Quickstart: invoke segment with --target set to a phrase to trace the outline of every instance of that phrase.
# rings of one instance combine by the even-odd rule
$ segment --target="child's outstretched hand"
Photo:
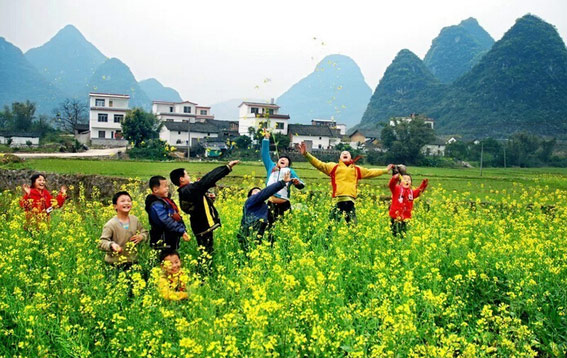
[[[421,185],[422,189],[422,191],[426,189],[428,185],[428,179],[424,179]]]
[[[304,155],[306,154],[307,150],[306,151],[306,146],[305,142],[302,142],[298,147],[301,154]]]
[[[63,185],[62,187],[61,185],[60,192],[63,196],[66,196],[67,190],[67,186]]]
[[[190,241],[190,238],[188,234],[186,233],[188,232],[185,232],[182,237],[185,242]]]
[[[394,165],[392,164],[388,164],[387,169],[386,167],[387,171],[392,171],[392,170],[394,167]]]
[[[263,130],[263,134],[265,139],[269,139],[270,138],[270,134],[268,130],[265,127]]]
[[[134,244],[137,244],[142,241],[143,237],[142,235],[138,234],[135,235],[130,238],[130,241],[134,242]]]
[[[22,188],[26,195],[27,193],[28,195],[30,194],[30,190],[31,190],[29,185],[28,184],[24,184],[23,183]]]
[[[235,161],[230,161],[228,164],[229,168],[231,169],[241,161],[237,160],[233,160]]]

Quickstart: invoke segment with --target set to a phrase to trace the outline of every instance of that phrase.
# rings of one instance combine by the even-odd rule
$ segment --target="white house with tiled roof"
[[[89,95],[89,122],[90,140],[93,145],[116,146],[122,146],[127,144],[127,141],[122,138],[122,122],[130,109],[129,104],[130,95],[122,94],[99,93],[91,92]]]
[[[273,103],[242,102],[239,106],[239,135],[250,135],[249,128],[253,128],[256,130],[268,123],[271,132],[287,135],[288,131],[288,124],[290,117],[286,114],[278,114],[280,107],[272,102]]]
[[[331,126],[321,125],[312,125],[290,124],[289,127],[290,146],[294,146],[303,142],[305,142],[308,150],[315,149],[329,149],[340,143],[340,130],[329,127]]]
[[[178,102],[156,101],[152,101],[152,113],[156,115],[158,119],[162,121],[177,122],[184,122],[188,121],[194,123],[197,116],[197,104],[189,101]]]

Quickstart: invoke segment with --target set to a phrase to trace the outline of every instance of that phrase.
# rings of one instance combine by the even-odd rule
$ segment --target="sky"
[[[530,13],[555,26],[565,43],[567,36],[567,0],[561,0],[461,0],[351,1],[288,0],[282,1],[260,0],[223,1],[123,0],[0,0],[0,35],[24,52],[45,43],[67,24],[72,24],[107,57],[115,57],[127,64],[138,81],[153,77],[166,86],[175,88],[183,99],[203,105],[209,105],[232,99],[263,99],[276,98],[314,70],[318,62],[328,55],[337,53],[351,57],[359,66],[369,86],[374,90],[391,62],[401,49],[408,49],[423,59],[433,40],[443,27],[454,25],[471,16],[497,41],[514,24],[516,19]]]

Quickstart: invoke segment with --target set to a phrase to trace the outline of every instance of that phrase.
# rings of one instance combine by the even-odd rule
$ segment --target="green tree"
[[[423,146],[435,138],[433,129],[424,122],[422,118],[418,117],[411,120],[407,120],[398,118],[392,118],[389,124],[384,126],[381,133],[381,139],[384,146],[387,150],[387,158],[392,162],[412,164],[418,162],[422,155],[420,150]]]
[[[146,112],[140,108],[136,108],[126,114],[122,125],[123,137],[130,142],[134,143],[134,147],[141,147],[142,142],[158,138],[160,130],[163,124],[156,116],[151,113]]]
[[[16,102],[12,103],[13,129],[17,131],[29,131],[35,118],[36,105],[28,100],[25,102]]]
[[[236,144],[237,148],[242,149],[246,149],[250,146],[252,141],[250,137],[246,135],[242,135],[234,139]]]

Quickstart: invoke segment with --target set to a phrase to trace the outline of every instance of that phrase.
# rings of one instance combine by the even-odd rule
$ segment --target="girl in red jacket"
[[[44,174],[34,174],[31,178],[31,186],[26,184],[23,185],[24,195],[20,201],[20,206],[25,210],[28,221],[33,220],[39,220],[48,219],[51,212],[55,207],[61,207],[64,203],[67,197],[66,194],[66,187],[62,186],[56,198],[54,200],[46,187],[46,180]]]
[[[418,197],[426,188],[428,184],[428,179],[424,179],[419,188],[415,189],[411,189],[412,179],[409,174],[403,174],[400,178],[400,174],[395,174],[390,180],[389,185],[392,195],[392,200],[389,212],[391,219],[391,229],[394,236],[400,235],[403,236],[407,229],[407,223],[411,218],[414,199]]]

